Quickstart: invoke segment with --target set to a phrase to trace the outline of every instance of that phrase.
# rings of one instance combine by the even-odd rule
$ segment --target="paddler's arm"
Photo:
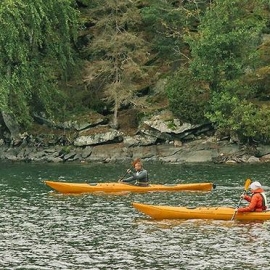
[[[131,176],[127,178],[122,180],[122,182],[131,182],[136,180],[137,179],[133,176]]]
[[[132,173],[132,172],[129,168],[127,171],[128,174],[132,174],[133,175],[129,177],[121,180],[121,182],[131,182],[136,180],[136,173]]]

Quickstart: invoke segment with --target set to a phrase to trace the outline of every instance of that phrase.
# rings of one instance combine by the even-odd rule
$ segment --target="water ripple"
[[[167,182],[186,182],[196,182],[196,178],[204,181],[208,178],[217,179],[218,188],[212,192],[204,193],[181,192],[177,193],[159,193],[115,195],[93,194],[77,196],[67,196],[56,194],[43,185],[40,179],[55,178],[58,174],[65,179],[87,179],[89,172],[102,175],[104,179],[119,175],[119,166],[92,165],[95,171],[80,165],[49,165],[10,164],[4,166],[0,182],[0,203],[2,207],[0,214],[0,252],[1,256],[0,269],[89,269],[93,270],[110,269],[149,269],[153,270],[166,269],[204,270],[227,269],[269,269],[270,253],[270,223],[193,220],[172,220],[154,221],[137,212],[131,205],[131,201],[136,201],[166,205],[203,206],[214,205],[231,206],[237,204],[243,188],[243,183],[248,173],[265,180],[269,177],[268,167],[218,167],[207,165],[202,165],[194,167],[182,166],[180,176],[178,167],[164,165],[160,171],[161,179],[165,179],[165,172]],[[160,166],[151,165],[152,171],[158,171]],[[268,189],[267,193],[270,198]]]

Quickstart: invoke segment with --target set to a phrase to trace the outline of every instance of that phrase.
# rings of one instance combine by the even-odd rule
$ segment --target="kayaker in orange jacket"
[[[252,183],[251,183],[250,187],[252,195],[251,196],[245,195],[240,196],[247,201],[250,202],[248,206],[247,207],[243,207],[238,209],[238,212],[252,212],[254,211],[259,212],[263,211],[267,209],[267,199],[263,189],[260,183],[261,182],[256,181]]]

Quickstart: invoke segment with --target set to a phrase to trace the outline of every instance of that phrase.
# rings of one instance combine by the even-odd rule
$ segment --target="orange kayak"
[[[75,194],[84,193],[101,192],[110,193],[133,192],[137,192],[141,193],[146,192],[152,192],[173,191],[210,191],[216,186],[212,183],[201,183],[179,184],[151,184],[145,187],[133,185],[125,183],[111,182],[113,183],[77,183],[59,182],[46,180],[44,183],[51,188],[61,193],[66,193]]]
[[[151,218],[156,220],[169,219],[200,219],[223,220],[231,220],[235,212],[235,208],[225,207],[204,207],[190,208],[184,207],[170,206],[152,205],[133,202],[132,204],[134,208],[146,215],[151,217]],[[248,221],[255,220],[260,220],[264,221],[270,219],[270,211],[264,211],[262,212],[254,212],[238,213],[234,216],[234,220]]]

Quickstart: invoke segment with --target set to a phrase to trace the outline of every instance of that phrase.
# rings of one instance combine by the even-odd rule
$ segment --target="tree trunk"
[[[118,99],[116,96],[115,100],[114,109],[113,124],[113,128],[116,129],[120,128],[119,127],[118,120],[118,105],[119,107],[118,103]]]
[[[20,138],[20,131],[19,126],[17,122],[12,115],[3,111],[1,111],[2,117],[4,122],[10,133],[11,140],[16,140]]]

